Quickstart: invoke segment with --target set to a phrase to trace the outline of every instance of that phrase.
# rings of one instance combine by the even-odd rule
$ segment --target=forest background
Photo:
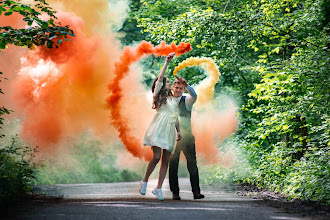
[[[218,64],[221,74],[220,79],[215,87],[215,98],[228,97],[234,99],[238,106],[239,127],[237,133],[218,146],[220,151],[225,151],[230,147],[235,152],[236,158],[235,163],[230,167],[216,165],[205,169],[201,168],[201,177],[204,183],[221,182],[249,183],[265,189],[283,193],[290,198],[298,198],[323,202],[330,205],[330,117],[329,34],[330,4],[329,0],[234,0],[230,1],[206,0],[131,0],[130,5],[130,13],[123,26],[118,32],[122,34],[121,41],[123,45],[133,45],[145,39],[157,45],[163,40],[167,42],[190,42],[193,50],[175,60],[169,67],[171,72],[178,63],[189,57],[210,57]],[[74,155],[84,155],[77,159],[85,170],[80,173],[62,168],[63,164],[52,165],[45,162],[41,168],[32,163],[32,169],[22,169],[27,191],[31,189],[31,184],[40,183],[89,182],[109,182],[139,180],[140,174],[127,170],[118,169],[110,158],[117,157],[113,153],[103,154],[94,149],[98,142],[84,137],[77,143]],[[1,179],[1,196],[5,197],[5,190],[10,184],[13,192],[18,190],[11,185],[14,180],[8,178],[8,167],[4,171],[4,161],[15,161],[15,155],[29,155],[33,158],[33,152],[24,147],[17,136],[1,148]],[[150,57],[142,62],[145,69],[144,82],[147,87],[157,74],[162,64],[162,59]],[[192,85],[197,84],[206,77],[201,68],[186,68],[178,73]],[[27,167],[31,160],[20,160],[20,166]],[[1,115],[10,112],[6,109],[2,108]],[[18,166],[13,162],[12,167]]]

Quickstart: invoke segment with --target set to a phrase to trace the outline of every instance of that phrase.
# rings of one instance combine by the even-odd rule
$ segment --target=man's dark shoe
[[[173,200],[181,200],[181,198],[178,193],[173,193]]]
[[[194,199],[201,199],[205,198],[205,196],[199,193],[194,193]]]

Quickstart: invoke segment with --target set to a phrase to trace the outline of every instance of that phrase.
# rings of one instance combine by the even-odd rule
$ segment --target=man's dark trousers
[[[177,144],[174,154],[171,155],[169,165],[169,178],[170,188],[173,194],[179,194],[178,173],[178,169],[181,151],[183,152],[186,158],[188,171],[189,172],[192,191],[195,195],[200,193],[199,181],[199,177],[196,158],[195,144],[195,140],[192,134],[191,129],[191,111],[188,111],[185,106],[185,98],[183,95],[179,103],[180,127],[182,138]]]
[[[199,181],[199,177],[196,158],[195,145],[195,141],[193,136],[192,135],[189,137],[185,136],[187,137],[182,136],[182,138],[178,143],[175,150],[174,154],[170,157],[169,173],[169,177],[170,187],[171,191],[176,194],[179,194],[178,177],[178,169],[181,150],[183,152],[187,160],[187,167],[189,172],[191,185],[192,189],[192,192],[195,193],[199,194],[200,192]]]

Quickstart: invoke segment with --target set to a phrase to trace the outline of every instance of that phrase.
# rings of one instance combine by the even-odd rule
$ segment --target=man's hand
[[[185,79],[181,78],[178,79],[180,83],[181,84],[185,87],[189,86],[188,85]]]
[[[177,140],[175,141],[177,141],[181,140],[182,136],[181,136],[180,132],[177,132]]]

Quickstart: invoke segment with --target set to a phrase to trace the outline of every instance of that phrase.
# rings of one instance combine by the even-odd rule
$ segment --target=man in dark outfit
[[[173,200],[180,200],[179,192],[178,175],[178,168],[181,150],[183,152],[187,160],[187,167],[189,172],[191,185],[193,194],[195,199],[200,199],[204,198],[204,195],[200,194],[199,179],[196,157],[195,144],[195,140],[191,130],[191,112],[193,104],[197,101],[197,95],[192,87],[189,86],[183,78],[179,78],[181,79],[175,81],[172,87],[174,97],[178,99],[179,103],[179,118],[181,134],[182,138],[177,144],[174,154],[171,155],[169,163],[169,178],[170,188],[173,194]],[[183,97],[183,92],[187,90],[189,95]]]

